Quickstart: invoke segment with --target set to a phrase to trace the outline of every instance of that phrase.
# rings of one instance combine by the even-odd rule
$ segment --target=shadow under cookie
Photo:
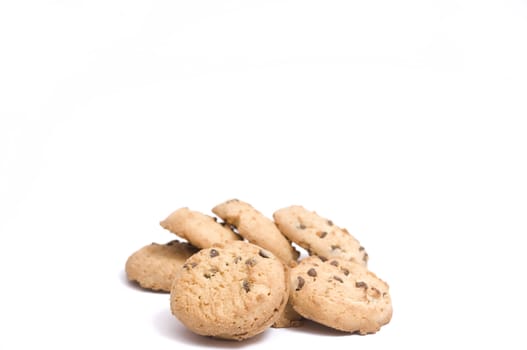
[[[166,309],[160,310],[152,316],[152,322],[157,331],[163,336],[170,339],[184,344],[195,345],[211,348],[238,348],[257,343],[266,338],[266,331],[249,339],[241,341],[232,340],[228,340],[199,335],[194,333],[188,329],[178,320],[172,315],[169,306]]]

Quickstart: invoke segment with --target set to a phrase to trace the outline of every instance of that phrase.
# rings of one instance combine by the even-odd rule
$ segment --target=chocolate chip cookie
[[[227,339],[244,340],[262,332],[273,324],[284,310],[289,294],[288,274],[285,266],[272,253],[250,243],[237,241],[204,249],[190,257],[176,275],[172,286],[170,303],[172,312],[184,325],[197,334]]]
[[[184,263],[189,257],[199,250],[187,243],[174,240],[165,244],[161,244],[153,243],[142,248],[131,255],[127,260],[125,266],[126,273],[129,280],[137,282],[141,287],[157,291],[165,291],[169,293],[175,273]]]
[[[249,204],[237,199],[231,199],[213,208],[211,211],[226,222],[236,227],[240,235],[252,243],[260,246],[272,252],[286,264],[296,260],[299,254],[292,246],[288,240],[278,229],[272,220],[269,219]]]
[[[295,310],[306,318],[333,328],[348,332],[357,332],[361,334],[375,333],[392,319],[392,305],[388,285],[365,267],[357,263],[338,258],[322,261],[319,257],[311,256],[301,261],[296,268],[291,269],[291,302]]]
[[[219,244],[242,239],[241,237],[234,233],[228,225],[222,225],[216,222],[214,218],[196,211],[189,210],[185,207],[177,210],[172,213],[164,220],[159,223],[164,228],[184,239],[188,240],[191,244],[199,248],[208,248],[215,244]]]
[[[316,255],[324,259],[330,259],[336,257],[366,265],[368,259],[368,255],[357,239],[356,239],[345,229],[339,227],[330,220],[322,217],[315,212],[309,211],[301,206],[292,206],[276,211],[273,215],[274,221],[281,232],[290,240],[296,243],[307,250],[310,255]]]

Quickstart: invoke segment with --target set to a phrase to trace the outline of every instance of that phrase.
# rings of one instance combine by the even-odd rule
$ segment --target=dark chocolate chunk
[[[312,277],[316,277],[317,275],[317,273],[315,269],[314,268],[310,268],[307,272],[308,275]]]
[[[249,292],[250,290],[250,284],[248,280],[244,279],[242,284],[243,288],[246,291],[244,292]]]
[[[210,257],[213,258],[219,256],[219,252],[215,249],[211,249],[210,252]]]
[[[340,277],[336,276],[333,276],[333,280],[334,279],[340,282],[341,283],[343,283],[343,281]]]
[[[367,284],[366,283],[362,281],[359,281],[355,283],[355,286],[358,288],[368,288]]]
[[[319,238],[324,238],[326,237],[328,233],[325,231],[320,231],[316,233]]]
[[[297,280],[298,284],[296,290],[297,291],[301,290],[305,283],[305,280],[300,276],[298,276]]]

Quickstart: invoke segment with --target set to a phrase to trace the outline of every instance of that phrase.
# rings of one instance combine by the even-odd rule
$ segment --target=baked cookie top
[[[214,218],[199,212],[190,210],[185,207],[177,210],[172,213],[164,220],[160,222],[160,225],[171,232],[187,240],[193,245],[199,248],[208,248],[215,244],[219,244],[233,241],[240,240],[240,236],[236,234],[227,226],[216,222]]]
[[[315,212],[309,211],[301,206],[291,206],[276,211],[273,215],[274,221],[281,232],[290,240],[296,243],[307,250],[311,256],[313,254],[325,259],[330,259],[335,257],[339,257],[346,260],[354,261],[363,265],[367,264],[368,256],[365,250],[355,238],[345,229],[339,227],[330,220],[322,217]]]
[[[125,266],[126,273],[129,280],[137,282],[141,287],[157,291],[164,291],[169,292],[176,272],[192,254],[196,253],[199,250],[187,243],[174,240],[164,244],[153,243],[143,247],[131,255],[127,260]]]
[[[211,211],[226,222],[236,227],[240,235],[250,242],[270,251],[287,264],[292,261],[296,261],[299,255],[285,236],[279,230],[273,221],[266,217],[248,203],[235,199],[231,199],[213,208]]]
[[[333,328],[348,332],[357,332],[361,334],[374,333],[390,321],[392,314],[392,306],[388,284],[383,281],[361,264],[337,258],[324,261],[317,257],[313,256],[304,259],[295,267],[291,269],[291,302],[295,310],[304,317]]]
[[[289,289],[287,268],[271,253],[250,243],[237,241],[202,250],[188,259],[176,275],[171,290],[171,311],[184,325],[197,334],[228,339],[242,340],[263,332],[275,322],[283,311],[288,299]]]

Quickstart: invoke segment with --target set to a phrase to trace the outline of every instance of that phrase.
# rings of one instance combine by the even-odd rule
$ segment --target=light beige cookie
[[[300,206],[291,206],[277,211],[273,214],[274,220],[280,231],[290,240],[296,243],[307,250],[311,256],[313,254],[325,259],[330,259],[334,257],[338,257],[365,265],[367,264],[368,256],[365,250],[355,238],[345,229],[339,227],[329,220],[320,216],[315,212],[310,211]]]
[[[199,250],[187,243],[174,240],[165,244],[161,244],[153,243],[142,248],[131,255],[127,260],[125,267],[126,274],[129,280],[137,282],[141,287],[157,291],[164,291],[169,292],[176,272],[192,254],[196,253]]]
[[[197,334],[227,339],[244,340],[262,332],[276,321],[284,309],[288,299],[289,291],[288,273],[285,266],[271,253],[250,243],[237,241],[202,250],[188,259],[176,275],[171,291],[171,311],[184,325]]]
[[[222,225],[216,222],[214,218],[196,211],[189,210],[185,207],[177,210],[172,213],[164,220],[160,222],[160,225],[171,232],[187,240],[193,245],[199,248],[208,248],[215,244],[219,244],[233,241],[240,240],[240,236],[236,234],[226,225]]]
[[[339,330],[363,334],[374,333],[391,320],[392,308],[388,285],[362,265],[349,261],[337,258],[324,261],[317,257],[311,256],[301,261],[299,265],[291,270],[291,302],[295,310],[303,316],[314,321]]]
[[[212,212],[228,223],[236,227],[240,235],[250,242],[259,246],[272,252],[286,264],[292,261],[296,261],[300,254],[295,250],[287,239],[278,229],[272,220],[269,219],[249,204],[237,199],[231,199],[213,208]]]

